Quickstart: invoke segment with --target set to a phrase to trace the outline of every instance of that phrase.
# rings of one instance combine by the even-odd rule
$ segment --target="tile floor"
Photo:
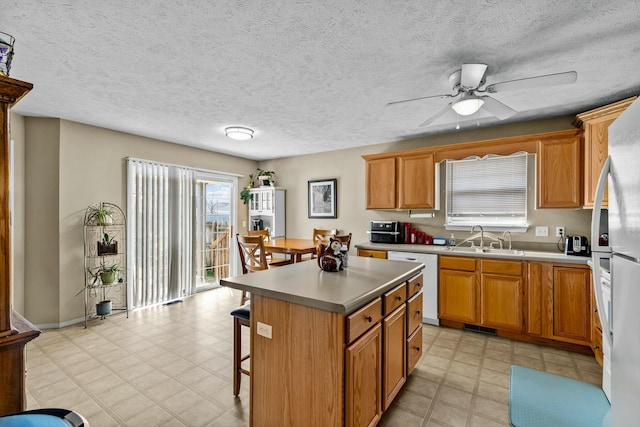
[[[132,311],[128,319],[122,314],[91,322],[87,330],[80,325],[45,332],[27,346],[27,396],[29,409],[44,407],[64,407],[76,410],[88,419],[92,427],[109,426],[248,426],[248,378],[244,377],[239,399],[232,395],[231,365],[232,347],[232,320],[228,313],[239,302],[239,292],[221,288],[201,293],[178,304]],[[571,353],[561,350],[468,332],[424,325],[424,355],[403,389],[380,422],[381,426],[423,427],[430,426],[508,426],[509,366],[513,363],[600,384],[602,370],[592,357]]]

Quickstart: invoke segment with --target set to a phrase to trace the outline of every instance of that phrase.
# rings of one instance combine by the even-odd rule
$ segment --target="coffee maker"
[[[259,230],[263,230],[264,228],[264,223],[262,219],[253,219],[252,222],[253,223],[252,230],[254,231]]]

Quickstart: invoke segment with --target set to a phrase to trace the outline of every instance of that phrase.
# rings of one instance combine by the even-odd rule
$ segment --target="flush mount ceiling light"
[[[229,127],[225,128],[225,132],[226,136],[232,139],[237,140],[248,140],[252,138],[254,133],[252,129],[244,127],[235,126],[233,127]]]
[[[478,96],[467,93],[463,93],[460,99],[456,102],[451,105],[451,108],[458,114],[463,116],[467,116],[473,114],[479,110],[482,106],[484,104],[484,100]]]

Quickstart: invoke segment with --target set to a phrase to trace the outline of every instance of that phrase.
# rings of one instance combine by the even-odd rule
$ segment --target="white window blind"
[[[457,161],[446,161],[447,182],[446,193],[446,225],[455,226],[478,225],[516,227],[526,226],[527,208],[527,153],[518,153],[508,156],[489,155],[482,158],[475,157]]]

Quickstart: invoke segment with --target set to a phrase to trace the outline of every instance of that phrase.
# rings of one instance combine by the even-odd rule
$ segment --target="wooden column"
[[[11,247],[10,236],[11,218],[9,209],[10,161],[9,151],[10,143],[9,120],[10,108],[32,89],[32,84],[24,82],[0,75],[0,238],[0,397],[0,415],[20,411],[26,409],[25,382],[25,347],[27,343],[38,336],[40,331],[20,315],[12,311],[11,288]]]

